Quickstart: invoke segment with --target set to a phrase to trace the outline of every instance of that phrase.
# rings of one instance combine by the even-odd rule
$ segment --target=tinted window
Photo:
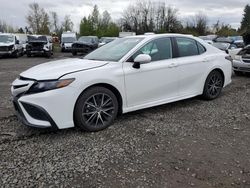
[[[195,40],[186,38],[176,38],[177,44],[179,51],[179,57],[183,57],[190,56],[199,55],[199,53],[197,45]]]
[[[139,50],[131,57],[129,61],[131,62],[140,54],[147,54],[151,56],[152,60],[153,61],[157,61],[161,60],[168,59],[172,58],[172,49],[171,42],[170,38],[159,38],[161,39],[157,39],[150,42],[144,46]]]

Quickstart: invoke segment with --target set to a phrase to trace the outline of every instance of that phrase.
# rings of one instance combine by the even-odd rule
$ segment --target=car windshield
[[[78,40],[78,41],[86,43],[91,43],[92,42],[94,38],[93,37],[89,37],[83,36],[84,37],[80,37]]]
[[[94,60],[107,61],[118,61],[125,55],[141,41],[145,38],[119,38],[121,39],[117,39],[101,47],[84,57],[84,59]]]
[[[63,37],[62,40],[63,43],[72,43],[77,40],[75,39],[77,38],[71,37]]]
[[[10,35],[0,35],[0,42],[5,43],[10,43],[14,42],[14,36]]]
[[[28,36],[28,40],[29,42],[32,41],[42,41],[47,42],[47,40],[46,36]]]
[[[229,43],[223,43],[215,42],[217,43],[213,43],[213,46],[217,48],[222,50],[226,50],[230,45]]]

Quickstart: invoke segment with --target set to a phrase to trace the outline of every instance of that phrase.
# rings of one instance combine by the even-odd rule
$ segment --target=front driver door
[[[156,39],[150,42],[145,45],[132,56],[128,61],[123,63],[123,67],[125,78],[125,84],[127,100],[127,108],[141,108],[150,106],[171,100],[178,97],[179,93],[179,82],[178,75],[176,71],[176,62],[173,58],[171,39],[167,37]],[[133,59],[138,55],[143,53],[150,55],[153,60],[149,63],[145,64],[141,64],[140,69],[136,69],[132,67],[133,63]]]

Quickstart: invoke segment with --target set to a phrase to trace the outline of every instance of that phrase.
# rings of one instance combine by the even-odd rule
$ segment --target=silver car
[[[247,46],[241,50],[239,52],[237,55],[235,55],[233,62],[233,69],[236,75],[240,75],[245,72],[249,72],[250,74],[250,45]]]

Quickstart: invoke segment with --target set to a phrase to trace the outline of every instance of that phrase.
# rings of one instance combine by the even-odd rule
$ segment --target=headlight
[[[235,55],[234,59],[240,61],[241,60],[241,56],[239,55]]]
[[[39,81],[33,84],[29,90],[28,90],[27,94],[34,93],[44,92],[45,91],[57,89],[65,87],[72,83],[75,79],[73,78],[69,79],[56,80],[50,81]]]
[[[9,49],[10,51],[15,50],[15,46],[14,45],[10,45],[12,46],[9,46]]]

